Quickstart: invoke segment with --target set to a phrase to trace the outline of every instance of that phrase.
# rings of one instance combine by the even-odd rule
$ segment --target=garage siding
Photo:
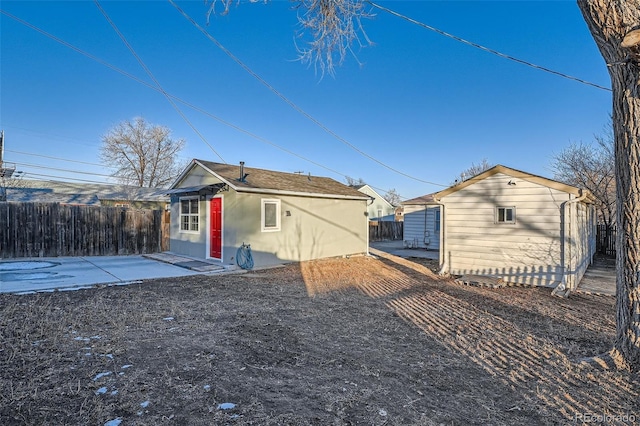
[[[441,202],[445,205],[445,251],[442,255],[450,273],[457,275],[467,274],[497,276],[514,283],[555,286],[562,280],[562,203],[570,199],[568,193],[499,173],[444,197]],[[496,212],[497,207],[515,207],[515,223],[498,223]]]

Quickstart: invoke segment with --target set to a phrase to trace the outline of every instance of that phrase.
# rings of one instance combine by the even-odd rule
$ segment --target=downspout
[[[367,194],[370,200],[369,204],[365,199],[365,203],[367,208],[365,211],[365,216],[367,217],[366,224],[366,257],[370,256],[370,250],[369,252],[370,244],[370,237],[369,239],[370,231],[370,221],[368,217],[368,207],[372,205],[374,203],[375,199],[375,198]]]
[[[445,266],[445,244],[446,244],[444,236],[445,236],[445,222],[444,205],[439,198],[436,198],[434,194],[433,201],[440,206],[440,220],[439,243],[439,268],[440,266],[439,274],[443,275],[447,273]]]
[[[571,244],[568,245],[569,251],[569,256],[567,256],[566,244],[567,241],[567,228],[568,226],[566,218],[568,205],[574,204],[583,201],[588,197],[588,193],[579,188],[579,197],[565,201],[561,205],[561,224],[563,224],[561,239],[561,265],[563,270],[561,282],[552,292],[553,295],[568,297],[571,291],[572,291],[576,288],[567,288],[567,270],[571,268],[571,264],[568,269],[566,263],[567,257],[571,263]],[[568,236],[571,237],[571,232],[569,232]],[[576,286],[574,283],[572,287]]]

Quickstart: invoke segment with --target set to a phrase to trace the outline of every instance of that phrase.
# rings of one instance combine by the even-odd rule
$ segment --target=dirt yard
[[[549,289],[531,288],[487,289],[463,286],[434,276],[427,261],[409,261],[389,256],[377,259],[361,257],[311,262],[241,275],[201,276],[149,281],[135,285],[18,296],[0,294],[0,424],[5,425],[240,425],[325,424],[402,425],[548,425],[581,423],[634,424],[640,417],[640,378],[629,373],[600,369],[579,362],[582,358],[607,351],[614,337],[614,298],[577,294],[566,300],[551,296]]]

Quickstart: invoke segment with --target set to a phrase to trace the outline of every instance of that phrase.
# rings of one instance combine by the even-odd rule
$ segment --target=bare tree
[[[616,338],[613,349],[604,358],[619,367],[625,367],[635,371],[640,370],[640,208],[640,98],[640,0],[578,0],[578,5],[600,51],[607,65],[612,85],[613,99],[613,129],[615,145],[615,167],[617,200],[616,219],[617,233],[616,248],[617,294],[616,301]]]
[[[387,191],[383,197],[386,201],[388,201],[391,205],[395,207],[399,205],[401,201],[401,198],[395,188],[392,188]]]
[[[299,60],[303,63],[313,65],[323,73],[334,74],[336,65],[340,66],[349,52],[357,59],[352,46],[356,44],[362,47],[372,44],[364,29],[361,21],[365,18],[370,18],[374,15],[365,8],[364,1],[360,0],[291,0],[297,13],[300,26],[297,36],[304,41],[303,46],[297,46]],[[240,0],[204,0],[209,7],[208,17],[215,13],[217,8],[222,8],[221,15],[226,15],[229,11],[232,4],[239,4]],[[254,4],[262,0],[248,0]]]
[[[366,184],[366,183],[362,178],[358,178],[356,179],[349,176],[345,176],[345,180],[346,180],[348,186],[361,186]]]
[[[595,197],[600,222],[610,229],[615,221],[615,206],[616,202],[615,185],[615,162],[613,134],[605,136],[595,136],[596,144],[573,143],[568,147],[552,157],[551,167],[554,172],[554,179],[577,187],[588,189]]]
[[[453,184],[456,184],[479,174],[493,167],[494,165],[488,162],[487,158],[483,158],[479,164],[472,163],[471,166],[460,173],[459,178],[454,181]]]
[[[162,187],[172,182],[181,170],[181,166],[177,160],[177,156],[184,146],[185,141],[181,139],[175,140],[170,138],[171,131],[165,127],[147,123],[143,118],[137,117],[130,121],[124,121],[113,128],[102,137],[101,160],[105,166],[115,171],[111,175],[121,183],[141,187]]]

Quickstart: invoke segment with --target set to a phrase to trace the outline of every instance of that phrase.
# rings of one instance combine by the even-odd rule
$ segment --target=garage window
[[[497,207],[496,212],[496,219],[497,223],[505,223],[516,224],[516,211],[515,207]]]

